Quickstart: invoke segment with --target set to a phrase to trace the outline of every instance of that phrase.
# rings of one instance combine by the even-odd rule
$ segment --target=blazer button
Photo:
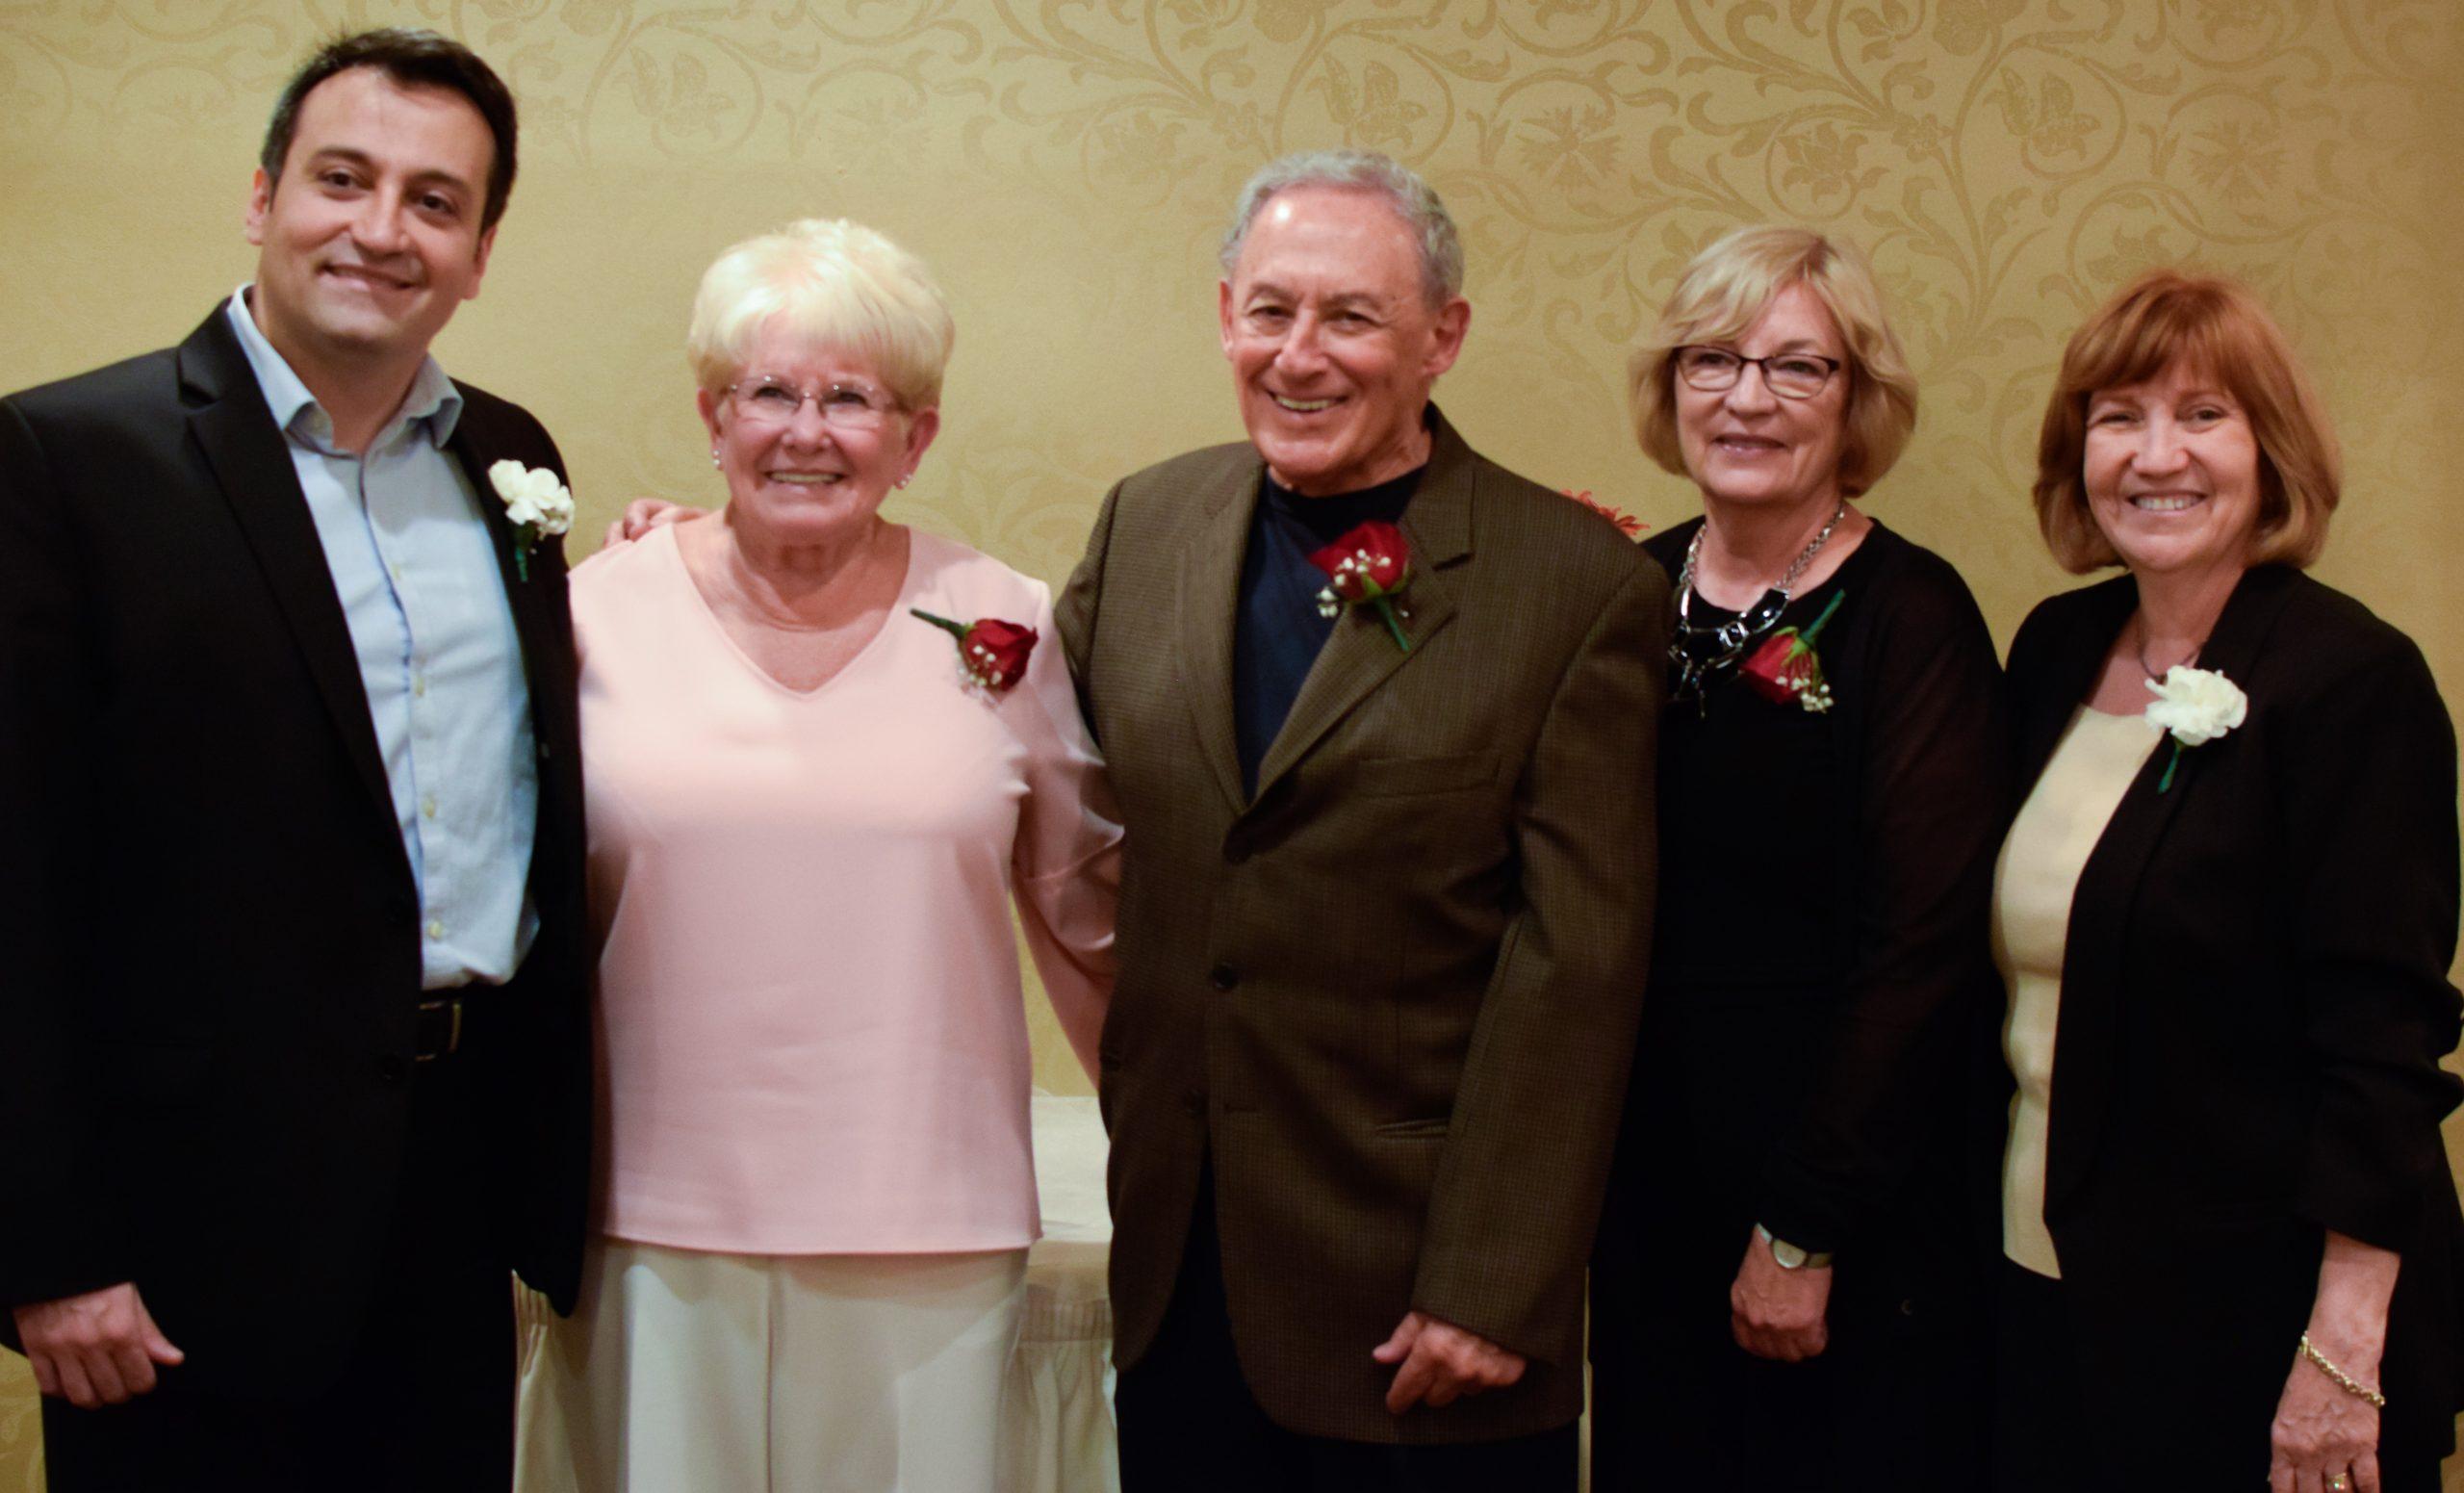
[[[1228,991],[1236,988],[1240,980],[1239,972],[1226,963],[1214,967],[1209,976],[1210,984],[1219,991]]]
[[[1229,864],[1240,865],[1249,859],[1252,852],[1249,843],[1245,839],[1236,838],[1227,843],[1224,850],[1224,859]]]
[[[1206,1098],[1204,1093],[1194,1090],[1186,1093],[1183,1096],[1184,1107],[1191,1116],[1202,1119],[1206,1112]]]
[[[377,1061],[376,1069],[378,1077],[386,1083],[399,1083],[408,1076],[409,1064],[398,1056],[389,1054],[382,1057]]]

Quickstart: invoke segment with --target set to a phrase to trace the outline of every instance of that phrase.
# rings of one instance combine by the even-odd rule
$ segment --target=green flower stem
[[[2182,757],[2183,743],[2176,737],[2172,742],[2172,752],[2167,767],[2161,779],[2157,791],[2161,795],[2169,791]]]
[[[1400,628],[1391,602],[1384,595],[1373,599],[1373,604],[1400,650],[1407,653],[1412,646]]]
[[[527,563],[528,547],[518,534],[515,553],[518,582],[526,583],[528,577]]]
[[[948,632],[963,645],[968,630],[967,626],[925,611],[919,608],[911,608],[911,614]]]
[[[1842,603],[1845,595],[1844,590],[1835,592],[1814,623],[1798,633],[1799,640],[1804,644],[1810,645]]]

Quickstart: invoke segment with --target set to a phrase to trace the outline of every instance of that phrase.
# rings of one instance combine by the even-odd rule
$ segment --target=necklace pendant
[[[1767,589],[1759,599],[1727,622],[1698,628],[1691,621],[1695,573],[1708,527],[1707,519],[1692,535],[1675,583],[1676,616],[1668,649],[1675,679],[1670,690],[1672,700],[1683,700],[1690,692],[1703,714],[1707,716],[1707,692],[1711,680],[1741,660],[1748,651],[1776,626],[1792,598],[1796,581],[1847,514],[1844,499],[1775,585]]]

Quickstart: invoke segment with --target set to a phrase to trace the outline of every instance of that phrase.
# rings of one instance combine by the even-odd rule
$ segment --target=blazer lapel
[[[1230,810],[1237,814],[1246,804],[1240,768],[1233,700],[1234,643],[1239,610],[1239,586],[1248,533],[1258,498],[1261,464],[1254,459],[1232,462],[1201,503],[1208,515],[1194,528],[1182,552],[1177,594],[1179,605],[1174,655],[1187,672],[1184,690],[1204,758]]]
[[[1430,413],[1432,447],[1429,464],[1399,526],[1409,545],[1412,572],[1400,607],[1410,614],[1400,624],[1412,646],[1409,652],[1398,647],[1382,619],[1372,610],[1348,609],[1316,659],[1283,725],[1261,761],[1257,785],[1260,797],[1373,691],[1418,655],[1425,643],[1451,621],[1457,609],[1444,570],[1470,555],[1477,458],[1432,406]]]
[[[390,785],[378,745],[355,651],[332,577],[288,449],[219,305],[177,351],[180,377],[194,404],[189,425],[295,638],[309,674],[369,795],[389,828],[396,824]]]
[[[545,573],[550,560],[540,552],[517,559],[519,538],[515,526],[507,522],[486,472],[490,465],[510,455],[490,430],[467,392],[463,392],[464,405],[446,449],[461,465],[475,494],[505,590],[523,652],[526,684],[530,696],[535,734],[546,729],[539,702],[567,687],[560,671],[549,667],[559,653],[554,641],[562,635],[543,607],[566,605],[562,588],[552,584]]]
[[[2169,789],[2158,791],[2174,753],[2170,738],[2161,739],[2126,791],[2080,873],[2066,933],[2061,1006],[2057,1021],[2052,1127],[2047,1145],[2046,1211],[2049,1219],[2092,1171],[2119,1048],[2128,981],[2128,935],[2152,862],[2182,805],[2197,791],[2199,754],[2231,750],[2236,738],[2230,734],[2185,752]],[[2268,630],[2283,605],[2294,573],[2271,567],[2247,572],[2236,586],[2197,662],[2246,687]],[[2092,679],[2137,603],[2135,586],[2117,587],[2119,605],[2105,608],[2082,631],[2058,682],[2071,686],[2059,712],[2048,703],[2040,715],[2056,718],[2042,749],[2024,759],[2030,784],[2040,773],[2073,704],[2085,698]]]

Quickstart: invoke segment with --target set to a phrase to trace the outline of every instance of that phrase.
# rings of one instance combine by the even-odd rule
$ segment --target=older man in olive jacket
[[[1109,759],[1127,826],[1116,994],[1101,1045],[1116,1236],[1112,1266],[1125,1487],[1574,1487],[1581,1379],[1584,1274],[1644,985],[1654,888],[1652,785],[1668,596],[1663,575],[1597,513],[1479,457],[1428,400],[1460,349],[1469,315],[1453,226],[1424,183],[1383,156],[1331,151],[1274,163],[1249,184],[1225,250],[1219,323],[1250,440],[1176,458],[1124,479],[1109,496],[1058,615],[1088,714]],[[1322,549],[1356,552],[1360,524],[1396,526],[1409,573],[1389,605],[1321,604]]]

